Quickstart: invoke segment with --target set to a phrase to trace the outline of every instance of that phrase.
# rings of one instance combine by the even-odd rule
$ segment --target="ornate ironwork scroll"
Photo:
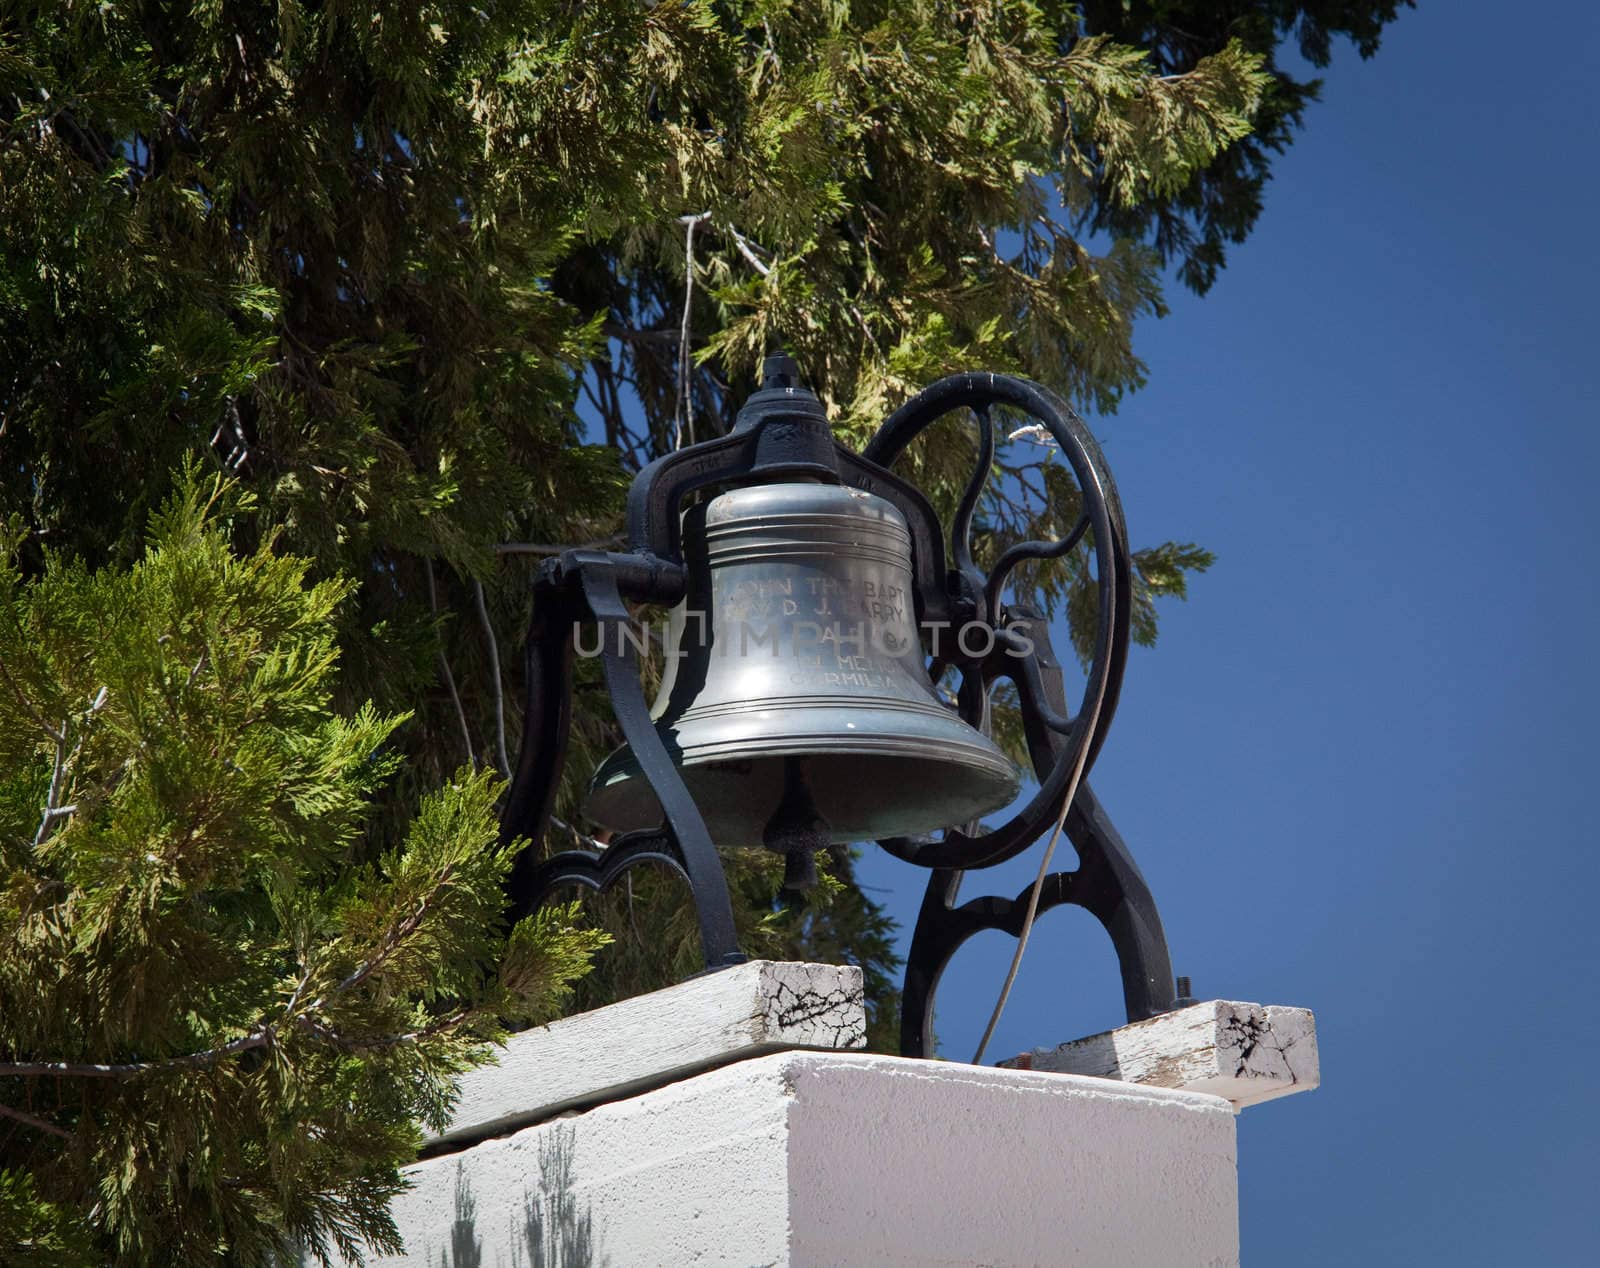
[[[1131,566],[1121,505],[1098,444],[1068,404],[1039,385],[1001,375],[963,374],[933,384],[892,415],[860,457],[836,444],[816,397],[798,387],[792,362],[774,357],[762,390],[750,398],[733,433],[663,457],[639,472],[628,495],[628,552],[569,551],[540,568],[528,638],[523,742],[502,822],[503,836],[543,840],[565,756],[571,705],[571,632],[579,622],[600,623],[604,681],[621,728],[663,810],[661,827],[624,836],[602,851],[567,851],[542,861],[525,849],[509,883],[514,914],[533,911],[561,886],[603,889],[638,862],[665,865],[688,879],[695,905],[707,969],[740,962],[725,875],[705,822],[651,721],[631,641],[615,636],[629,620],[628,602],[676,603],[687,585],[679,523],[688,498],[700,488],[802,477],[848,485],[882,496],[900,510],[910,528],[918,615],[924,626],[985,624],[995,638],[980,656],[968,656],[960,644],[940,659],[960,672],[959,711],[969,725],[985,725],[993,683],[1009,679],[1016,688],[1037,790],[1021,809],[992,831],[951,825],[937,838],[883,840],[892,855],[931,872],[907,963],[901,1044],[907,1055],[926,1055],[937,983],[951,957],[972,934],[990,928],[1018,934],[1026,898],[985,897],[956,903],[964,874],[1015,858],[1055,825],[1076,766],[1092,767],[1114,714],[1127,654],[1132,609]],[[1046,877],[1038,908],[1079,905],[1101,920],[1117,949],[1130,1020],[1173,1007],[1174,983],[1159,914],[1139,870],[1087,783],[1080,783],[1064,827],[1079,856],[1078,868]],[[1064,538],[1014,544],[985,575],[973,560],[973,525],[996,453],[992,411],[1001,407],[1036,420],[1053,438],[1081,490],[1081,509]],[[1086,542],[1092,552],[1098,617],[1084,691],[1074,711],[1067,704],[1062,673],[1039,613],[1004,596],[1015,569],[1025,561],[1062,558]],[[952,520],[948,557],[941,525],[924,495],[887,469],[931,424],[956,410],[970,410],[978,425],[978,457]]]

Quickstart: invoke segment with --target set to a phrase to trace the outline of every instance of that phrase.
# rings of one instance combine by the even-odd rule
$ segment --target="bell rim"
[[[1023,787],[1020,769],[997,747],[970,744],[955,740],[940,743],[936,754],[909,738],[902,739],[848,732],[833,736],[811,735],[775,738],[771,746],[752,753],[747,739],[702,745],[692,753],[674,754],[674,763],[683,778],[692,782],[697,775],[714,773],[721,764],[780,762],[786,758],[826,756],[866,759],[877,758],[921,760],[974,776],[991,784],[991,795],[974,802],[965,812],[974,818],[998,811],[1013,801]],[[628,796],[629,785],[651,787],[630,745],[624,744],[601,761],[583,797],[584,811],[590,818],[619,832],[647,826],[646,820],[626,814],[614,799]],[[913,835],[950,824],[939,818],[912,819],[888,835]],[[842,830],[830,833],[830,841],[840,844],[878,839],[883,833],[857,834]],[[818,745],[833,742],[831,753],[818,754]]]
[[[765,713],[792,715],[810,710],[846,709],[858,712],[878,712],[907,714],[967,726],[955,711],[946,709],[935,703],[896,697],[879,697],[864,705],[861,696],[844,693],[826,695],[812,694],[777,698],[769,708],[753,707],[749,700],[733,700],[703,705],[696,703],[674,717],[654,719],[653,724],[663,730],[676,729],[691,723],[728,717],[752,717],[758,719]],[[951,739],[951,745],[998,750],[990,740],[987,746],[974,745],[963,737]],[[851,730],[844,734],[865,736],[871,733]],[[808,736],[819,732],[804,732]]]
[[[1016,766],[998,750],[951,739],[938,739],[938,754],[930,759],[926,737],[867,736],[855,731],[811,732],[798,737],[776,739],[754,750],[748,737],[698,744],[691,750],[680,749],[679,765],[683,767],[707,765],[732,758],[751,761],[772,758],[816,756],[879,756],[912,757],[949,763],[970,770],[978,768],[1013,781],[1020,787],[1020,778]],[[954,761],[957,756],[972,760]],[[829,749],[819,754],[819,748]]]

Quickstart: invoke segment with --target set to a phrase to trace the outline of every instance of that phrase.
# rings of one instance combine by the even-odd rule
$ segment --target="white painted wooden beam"
[[[1320,1075],[1314,1018],[1310,1010],[1230,1001],[1207,1001],[1049,1049],[1038,1049],[1000,1063],[1009,1068],[1092,1076],[1145,1085],[1214,1094],[1230,1101],[1236,1109],[1319,1086]]]
[[[858,967],[763,961],[753,961],[511,1036],[496,1065],[465,1074],[450,1128],[425,1142],[430,1146],[469,1141],[503,1133],[573,1109],[634,1095],[728,1062],[788,1049],[854,1049],[866,1045],[862,971]]]

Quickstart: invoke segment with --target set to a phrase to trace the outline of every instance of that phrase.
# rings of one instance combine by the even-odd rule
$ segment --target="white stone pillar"
[[[375,1263],[450,1268],[574,1268],[578,1265],[1092,1265],[1096,1268],[1237,1264],[1238,1244],[1234,1105],[1229,1097],[1097,1076],[886,1057],[857,1052],[863,1030],[858,971],[828,967],[756,962],[515,1037],[501,1065],[469,1077],[456,1120],[408,1172],[413,1185],[394,1205],[407,1252]],[[1217,1048],[1215,1030],[1196,1017],[1123,1045],[1126,1069],[1184,1070],[1184,1079],[1218,1078],[1216,1056],[1152,1055],[1161,1043]],[[1100,1036],[1090,1053],[1098,1060],[1118,1046]],[[1302,1087],[1313,1079],[1302,1059],[1295,1074]]]

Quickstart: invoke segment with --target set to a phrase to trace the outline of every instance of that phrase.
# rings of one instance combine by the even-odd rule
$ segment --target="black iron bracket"
[[[1120,501],[1098,445],[1069,405],[1038,385],[1001,375],[956,375],[934,384],[895,412],[859,457],[835,443],[825,415],[787,358],[769,358],[764,387],[747,401],[731,434],[661,457],[637,473],[627,503],[628,553],[570,550],[539,569],[527,642],[523,739],[502,819],[502,839],[527,838],[508,885],[511,916],[527,915],[563,887],[607,888],[630,867],[647,862],[678,872],[690,885],[707,969],[741,962],[726,877],[704,821],[649,716],[633,641],[620,635],[631,619],[629,602],[676,603],[688,585],[680,524],[690,496],[704,488],[795,478],[846,484],[881,496],[902,511],[910,530],[919,622],[926,628],[982,621],[995,635],[994,647],[977,660],[958,651],[944,659],[961,671],[960,711],[974,726],[986,724],[990,686],[1002,677],[1016,684],[1038,791],[999,828],[949,827],[939,839],[881,841],[890,854],[932,871],[907,960],[901,1040],[906,1055],[926,1055],[938,980],[952,955],[975,933],[988,928],[1019,934],[1027,898],[986,897],[955,905],[963,874],[1016,857],[1055,824],[1074,769],[1092,767],[1116,709],[1131,624],[1131,567]],[[569,851],[538,859],[566,756],[571,713],[572,632],[587,621],[599,624],[603,678],[620,727],[664,813],[660,828],[625,835],[602,851]],[[1145,880],[1085,781],[1081,782],[1064,824],[1080,866],[1046,878],[1037,909],[1081,905],[1101,920],[1117,949],[1130,1021],[1173,1007],[1175,988],[1160,918]],[[1023,542],[1004,552],[986,577],[972,559],[972,526],[996,453],[991,410],[999,405],[1043,424],[1072,468],[1082,494],[1082,513],[1064,538],[1050,542]],[[1094,552],[1098,622],[1084,692],[1074,712],[1067,703],[1060,667],[1039,614],[1005,599],[1006,582],[1021,562],[1064,556],[1085,541]],[[953,520],[949,555],[937,516],[921,492],[888,469],[914,439],[941,417],[965,408],[979,426],[978,458]]]
[[[509,885],[513,918],[527,914],[546,901],[554,889],[576,882],[603,889],[625,868],[641,862],[668,860],[688,880],[695,904],[706,967],[715,968],[742,962],[723,866],[699,812],[651,721],[632,641],[622,635],[632,617],[624,598],[624,582],[631,598],[669,601],[683,590],[683,573],[656,560],[574,551],[542,567],[535,583],[534,624],[530,631],[524,740],[501,824],[502,839],[542,837],[559,780],[570,718],[571,633],[576,623],[589,618],[599,625],[602,673],[620,727],[662,805],[665,820],[652,850],[628,849],[598,853],[574,851],[540,864],[527,848],[520,853]]]
[[[932,869],[913,935],[902,994],[901,1049],[905,1056],[931,1056],[934,1003],[939,981],[952,956],[973,934],[993,928],[1020,938],[1032,888],[1014,898],[987,896],[956,905],[965,872],[997,865],[1021,854],[1054,828],[1075,769],[1087,775],[1103,745],[1118,702],[1131,631],[1132,567],[1120,498],[1096,440],[1068,404],[1036,384],[997,375],[957,375],[930,386],[889,419],[864,452],[868,458],[888,466],[932,423],[958,409],[970,410],[978,428],[977,459],[951,524],[952,587],[967,596],[975,617],[991,624],[997,642],[980,662],[951,657],[962,673],[961,712],[970,725],[981,726],[987,721],[989,688],[1000,678],[1015,684],[1038,791],[1010,820],[987,832],[974,825],[947,829],[939,839],[894,839],[879,844],[906,862]],[[1085,779],[1081,778],[1062,827],[1078,854],[1078,868],[1043,877],[1036,912],[1070,904],[1090,911],[1106,929],[1119,960],[1128,1020],[1140,1020],[1173,1008],[1178,994],[1156,902],[1134,859]],[[1001,405],[1042,423],[1072,469],[1082,495],[1081,514],[1063,539],[1021,542],[1004,551],[986,577],[973,561],[971,537],[975,511],[992,470],[996,446],[991,411]],[[1068,707],[1061,668],[1040,614],[1022,603],[1005,604],[1005,588],[1014,569],[1025,560],[1062,558],[1087,539],[1095,555],[1097,628],[1083,696],[1075,713]]]
[[[1081,783],[1064,828],[1080,859],[1077,869],[1045,876],[1037,906],[1039,915],[1064,904],[1078,906],[1094,914],[1109,935],[1118,958],[1127,1019],[1134,1022],[1171,1010],[1177,1001],[1171,962],[1155,901],[1135,861],[1090,787]],[[902,993],[901,1054],[920,1057],[933,1055],[933,1005],[938,983],[951,958],[968,939],[981,931],[998,930],[1019,938],[1032,886],[1012,898],[985,896],[956,905],[964,871],[939,868],[930,877],[910,948]]]

